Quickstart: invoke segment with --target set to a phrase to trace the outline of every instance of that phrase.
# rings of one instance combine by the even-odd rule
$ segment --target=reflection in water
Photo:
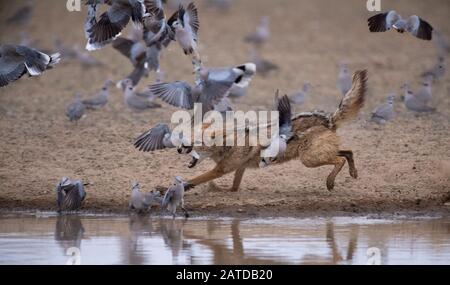
[[[367,260],[366,252],[369,247],[380,248],[383,264],[430,264],[435,263],[446,264],[450,263],[450,219],[405,221],[391,221],[344,218],[307,220],[291,219],[247,220],[214,220],[154,219],[145,216],[133,215],[128,218],[118,217],[80,217],[76,215],[62,215],[55,217],[46,218],[24,217],[0,217],[0,264],[65,264],[67,257],[65,255],[68,248],[75,247],[81,250],[83,264],[365,264]]]
[[[129,221],[129,231],[121,236],[121,248],[122,264],[145,264],[145,260],[144,256],[140,252],[140,239],[150,236],[153,232],[152,221],[145,216],[137,215],[131,215]]]
[[[84,229],[80,217],[76,215],[60,215],[56,218],[56,222],[54,236],[55,241],[59,244],[65,254],[70,247],[75,247],[81,250],[81,243],[83,236],[85,230]]]
[[[159,231],[163,239],[166,246],[171,249],[172,255],[174,259],[174,264],[177,264],[177,257],[179,256],[180,252],[184,250],[188,250],[190,247],[189,243],[185,239],[183,233],[183,229],[186,223],[186,220],[180,220],[171,219],[167,220],[159,220]]]

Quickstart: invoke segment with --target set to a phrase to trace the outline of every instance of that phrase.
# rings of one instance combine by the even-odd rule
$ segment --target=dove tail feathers
[[[52,68],[58,64],[60,62],[61,58],[61,54],[59,53],[55,53],[50,56],[50,61],[48,65],[48,68]]]

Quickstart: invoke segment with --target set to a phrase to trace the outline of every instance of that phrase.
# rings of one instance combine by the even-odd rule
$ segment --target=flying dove
[[[27,73],[31,76],[38,76],[45,72],[46,70],[51,69],[60,61],[60,53],[49,55],[39,51],[25,46],[5,44],[0,46],[0,87],[6,86],[8,84],[17,80]]]
[[[393,29],[400,33],[404,33],[407,32],[416,37],[423,40],[432,40],[433,34],[433,27],[427,22],[416,15],[411,16],[407,19],[403,19],[396,11],[392,10],[385,13],[381,13],[371,17],[368,19],[368,23],[370,32],[384,32],[389,31]]]
[[[158,83],[150,86],[149,89],[157,96],[170,105],[184,109],[190,110],[194,108],[194,103],[202,103],[202,116],[209,111],[214,110],[214,106],[220,103],[223,98],[227,97],[231,88],[235,85],[247,86],[256,71],[255,65],[251,63],[231,68],[215,69],[210,69],[202,68],[200,71],[200,81],[196,86],[192,87],[187,83],[182,81],[178,81],[171,83]]]
[[[145,13],[144,0],[86,0],[86,4],[95,11],[97,5],[101,4],[105,4],[109,6],[106,12],[100,15],[98,21],[95,14],[93,15],[88,10],[88,16],[87,23],[85,27],[85,31],[88,41],[86,47],[87,50],[95,50],[100,49],[110,43],[118,37],[131,20],[137,25],[141,27]]]

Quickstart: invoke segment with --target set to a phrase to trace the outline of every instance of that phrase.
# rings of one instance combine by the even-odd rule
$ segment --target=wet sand
[[[282,67],[279,71],[267,77],[258,76],[253,80],[249,94],[235,103],[238,110],[270,109],[275,89],[288,93],[296,91],[308,80],[314,87],[305,105],[295,107],[297,112],[319,109],[334,111],[341,97],[336,88],[337,65],[341,60],[348,61],[352,70],[364,68],[369,70],[369,92],[366,105],[357,121],[348,124],[339,130],[343,149],[353,149],[360,178],[356,180],[350,178],[347,165],[337,178],[334,192],[327,191],[325,181],[332,167],[309,169],[297,161],[260,170],[246,171],[240,192],[234,193],[213,191],[208,185],[199,186],[185,195],[187,208],[198,214],[238,215],[295,216],[311,213],[328,214],[332,213],[437,212],[450,213],[450,206],[444,206],[450,199],[450,80],[448,75],[433,86],[433,104],[439,110],[431,115],[417,116],[407,112],[400,101],[395,104],[397,118],[383,129],[367,122],[370,113],[391,91],[401,95],[400,85],[409,80],[417,90],[421,72],[435,64],[436,51],[431,43],[393,33],[369,34],[365,20],[370,16],[363,1],[332,1],[280,0],[246,0],[237,2],[228,13],[220,13],[199,3],[200,17],[200,47],[206,65],[215,67],[234,65],[248,61],[250,47],[241,39],[253,29],[261,15],[270,15],[272,36],[271,42],[261,50],[261,55]],[[187,179],[213,168],[213,162],[206,161],[194,169],[187,169],[189,158],[172,151],[144,154],[137,152],[130,142],[159,121],[169,122],[174,108],[168,107],[138,114],[132,113],[124,106],[121,91],[112,90],[110,104],[100,111],[92,112],[77,124],[72,124],[64,117],[64,108],[77,90],[89,95],[100,88],[106,77],[118,81],[131,71],[131,64],[110,47],[92,54],[106,64],[105,68],[84,69],[76,62],[66,61],[40,78],[25,78],[0,90],[0,209],[31,209],[50,210],[55,208],[54,186],[63,175],[89,183],[85,211],[126,212],[132,180],[139,180],[145,192],[160,186],[169,186],[175,174]],[[38,1],[34,18],[27,34],[38,39],[43,48],[50,48],[54,36],[61,37],[66,43],[84,45],[83,24],[85,13],[68,13],[62,0]],[[389,7],[406,15],[418,13],[446,35],[450,36],[449,14],[450,2],[443,0],[430,2],[406,1],[389,1]],[[162,69],[167,72],[167,80],[193,80],[190,62],[175,43],[162,56]],[[17,42],[19,28],[0,26],[0,42]],[[21,5],[19,0],[6,7],[5,0],[0,0],[0,20]],[[218,185],[229,186],[232,178],[228,176],[218,180]],[[152,75],[141,83],[141,88],[155,81]]]

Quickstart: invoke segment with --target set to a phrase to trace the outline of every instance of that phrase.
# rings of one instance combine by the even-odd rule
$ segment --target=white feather
[[[42,74],[42,73],[38,68],[34,66],[29,66],[26,62],[25,65],[30,76],[38,76]]]

